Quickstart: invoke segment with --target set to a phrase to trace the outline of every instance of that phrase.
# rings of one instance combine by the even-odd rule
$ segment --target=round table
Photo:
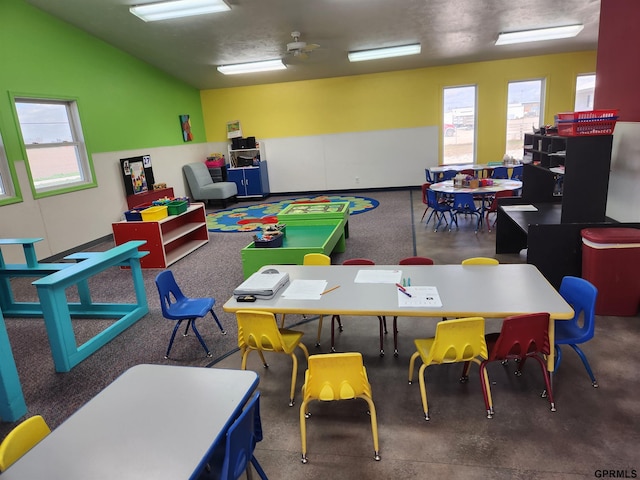
[[[442,182],[431,184],[430,189],[436,192],[454,196],[457,193],[470,193],[474,195],[482,196],[481,207],[481,217],[480,224],[482,224],[484,218],[486,206],[486,195],[493,195],[499,191],[510,190],[518,190],[522,188],[522,182],[517,180],[503,179],[494,179],[492,185],[480,186],[475,188],[467,187],[454,187],[454,183],[453,180],[447,180]]]

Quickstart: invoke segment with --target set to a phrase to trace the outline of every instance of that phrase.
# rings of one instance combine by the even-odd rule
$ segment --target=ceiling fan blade
[[[303,51],[307,52],[312,51],[320,47],[320,45],[318,44],[307,44],[303,49]]]

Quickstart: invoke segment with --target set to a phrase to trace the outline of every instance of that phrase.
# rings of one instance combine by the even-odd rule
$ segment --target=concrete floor
[[[409,359],[414,350],[413,338],[433,336],[436,320],[399,318],[399,356],[387,355],[382,358],[378,355],[378,326],[376,318],[342,317],[345,329],[337,338],[337,351],[360,351],[364,357],[377,410],[381,461],[374,461],[370,423],[366,403],[361,400],[311,404],[312,417],[307,421],[308,465],[301,464],[299,418],[300,392],[306,363],[300,351],[295,407],[287,406],[292,360],[286,355],[268,354],[269,369],[263,368],[257,354],[250,354],[248,368],[260,373],[261,412],[265,440],[257,445],[255,456],[271,479],[385,479],[408,478],[467,479],[473,478],[521,479],[636,478],[640,469],[640,411],[638,378],[632,372],[640,357],[637,341],[640,336],[640,318],[597,316],[596,337],[583,347],[600,386],[594,389],[577,355],[565,347],[562,364],[554,377],[554,391],[557,411],[551,413],[547,399],[539,397],[544,383],[536,364],[528,363],[521,378],[513,375],[514,365],[490,364],[489,369],[496,416],[486,419],[476,365],[472,367],[470,382],[459,384],[460,365],[431,366],[426,371],[431,420],[424,421],[417,380],[410,386],[407,380]],[[420,222],[424,208],[417,194],[414,207],[416,254],[432,257],[438,263],[458,263],[460,258],[482,255],[496,257],[503,263],[525,262],[524,256],[494,254],[494,233],[483,232],[474,234],[471,222],[461,221],[459,231],[434,231]],[[321,348],[313,347],[318,320],[287,315],[287,325],[303,332],[311,354],[328,351],[328,321]],[[215,365],[219,368],[239,368],[240,356],[236,352]],[[386,339],[387,351],[391,351],[393,339],[390,334]],[[499,329],[499,325],[492,323],[486,329]]]

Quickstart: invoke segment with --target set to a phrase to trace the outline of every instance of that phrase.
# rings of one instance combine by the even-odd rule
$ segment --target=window
[[[538,129],[542,122],[543,117],[544,91],[544,79],[510,82],[508,86],[507,109],[506,150],[505,154],[511,156],[516,159],[522,160],[523,154],[523,149],[524,133],[533,133],[533,129]]]
[[[92,172],[85,146],[76,102],[72,100],[52,100],[25,98],[15,98],[16,111],[26,152],[30,176],[33,188],[37,194],[70,189],[93,184]]]
[[[475,113],[476,97],[476,86],[465,86],[461,87],[450,87],[444,88],[443,95],[443,165],[456,164],[475,163],[475,133],[476,117]]]
[[[574,111],[586,111],[593,110],[596,74],[585,74],[583,75],[578,75],[576,83],[576,94],[574,107]]]

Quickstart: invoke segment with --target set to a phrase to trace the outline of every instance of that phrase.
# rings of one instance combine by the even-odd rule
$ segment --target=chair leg
[[[583,352],[577,345],[573,344],[568,344],[578,355],[581,359],[583,364],[586,369],[591,380],[593,388],[598,388],[598,385],[586,356]]]
[[[293,407],[294,403],[295,386],[297,375],[297,370],[298,366],[297,357],[293,351],[290,356],[291,356],[293,363],[291,382],[290,394],[289,407]]]
[[[425,419],[427,422],[430,418],[428,411],[427,394],[426,389],[425,374],[425,370],[427,366],[426,364],[422,364],[419,370],[419,383],[422,403]]]
[[[363,398],[368,404],[371,421],[372,434],[374,447],[374,458],[376,461],[380,461],[378,436],[377,421],[377,416],[375,406],[371,398],[363,395],[359,398]]]
[[[266,474],[256,458],[252,454],[251,463],[262,480],[268,480],[268,478]]]
[[[171,349],[177,332],[182,322],[182,320],[178,320],[173,330],[167,350],[165,355],[164,358],[167,359],[169,358],[169,354]]]
[[[221,324],[221,323],[212,308],[210,311],[221,332],[223,334],[221,335],[226,335],[226,332],[223,328]]]
[[[301,444],[302,454],[301,462],[305,465],[308,461],[306,454],[307,450],[306,437],[306,429],[307,407],[307,400],[303,400],[303,401],[300,407],[299,417],[300,417]],[[304,395],[304,387],[303,389],[303,397]]]
[[[538,362],[541,368],[543,376],[545,383],[546,390],[545,391],[545,395],[548,399],[550,404],[550,409],[553,413],[556,411],[549,374],[545,361],[537,355],[529,355],[533,358]],[[521,365],[518,367],[521,368]]]
[[[196,327],[195,322],[195,320],[190,320],[192,330],[193,330],[195,334],[205,351],[207,355],[207,357],[211,357],[212,355],[211,353]]]
[[[318,329],[317,336],[317,341],[315,346],[320,348],[321,334],[323,323],[323,315],[319,315]]]

